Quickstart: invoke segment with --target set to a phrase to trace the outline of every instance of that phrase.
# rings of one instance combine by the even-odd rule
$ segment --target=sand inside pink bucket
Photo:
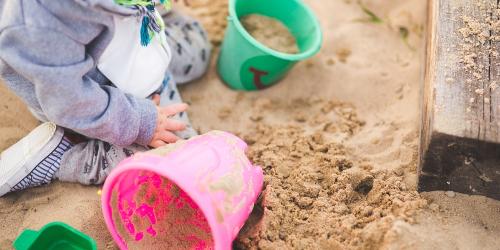
[[[139,186],[131,200],[124,197],[118,192],[116,187],[113,191],[111,201],[113,221],[119,234],[130,249],[213,249],[213,241],[208,223],[202,212],[189,196],[176,185],[171,182],[167,179],[150,172],[143,171],[136,177],[135,184]]]

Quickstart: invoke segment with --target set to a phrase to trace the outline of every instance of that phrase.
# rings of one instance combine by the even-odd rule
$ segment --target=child
[[[0,4],[0,75],[11,89],[26,102],[34,115],[43,123],[22,140],[3,152],[0,157],[0,195],[48,183],[55,179],[86,184],[100,184],[119,161],[134,153],[174,142],[180,137],[187,138],[197,134],[190,125],[186,113],[187,105],[182,103],[175,83],[185,83],[198,78],[206,71],[210,55],[210,46],[205,32],[198,23],[174,11],[167,11],[162,17],[157,9],[162,5],[154,0],[2,0]]]

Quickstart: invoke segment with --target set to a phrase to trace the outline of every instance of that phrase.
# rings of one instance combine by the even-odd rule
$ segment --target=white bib
[[[115,31],[113,38],[97,62],[97,67],[116,87],[125,92],[140,98],[146,98],[160,87],[164,79],[166,71],[171,59],[171,53],[168,45],[162,45],[159,34],[155,35],[147,47],[141,46],[140,35],[141,22],[135,17],[114,17]]]

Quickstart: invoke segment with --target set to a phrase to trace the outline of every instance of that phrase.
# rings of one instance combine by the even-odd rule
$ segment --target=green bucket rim
[[[277,57],[281,59],[292,61],[299,61],[310,57],[316,54],[321,48],[322,44],[323,36],[320,24],[316,16],[312,10],[301,0],[288,0],[295,2],[305,10],[310,19],[314,24],[316,28],[319,32],[317,32],[317,36],[314,43],[310,48],[305,51],[295,54],[290,54],[277,51],[270,48],[266,46],[257,40],[248,33],[241,23],[236,12],[236,0],[229,0],[229,19],[234,21],[234,23],[237,29],[244,37],[246,39],[259,49],[273,56]]]
[[[54,221],[49,223],[45,225],[37,231],[35,230],[27,229],[23,230],[21,234],[17,236],[12,245],[15,249],[32,249],[33,245],[37,239],[43,236],[43,233],[48,229],[56,227],[61,228],[82,239],[89,243],[90,250],[97,250],[97,246],[95,240],[86,234],[78,230],[63,222],[58,221]]]

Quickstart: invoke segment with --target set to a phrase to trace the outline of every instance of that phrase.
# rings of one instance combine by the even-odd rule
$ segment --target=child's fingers
[[[160,101],[161,99],[159,94],[155,94],[152,96],[152,100],[157,106],[160,105]]]
[[[163,141],[159,140],[155,140],[148,145],[154,148],[162,147],[163,146],[167,145],[167,143]]]
[[[186,128],[186,124],[180,121],[179,121],[172,119],[167,119],[167,120],[163,125],[165,130],[174,131],[180,131],[185,129]]]
[[[164,107],[160,107],[160,113],[168,117],[173,116],[179,113],[186,111],[189,106],[188,105],[184,103],[179,103],[181,104],[175,104]]]
[[[176,136],[176,135],[171,132],[167,131],[163,131],[159,133],[158,139],[166,143],[173,143],[180,139],[180,138]]]

